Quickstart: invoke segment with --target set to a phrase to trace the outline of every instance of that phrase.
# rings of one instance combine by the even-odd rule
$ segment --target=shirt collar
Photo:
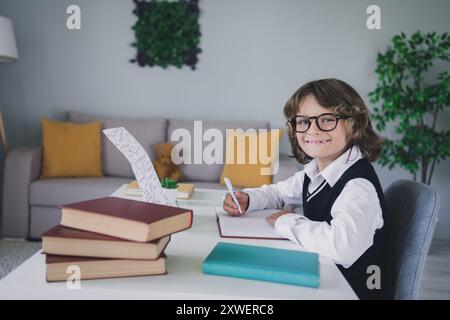
[[[320,173],[319,170],[316,159],[314,159],[310,162],[304,166],[304,171],[312,181],[313,180],[321,177],[326,180],[328,184],[332,187],[337,182],[344,172],[356,162],[362,158],[362,153],[359,147],[354,146],[350,148],[334,161],[329,165]]]

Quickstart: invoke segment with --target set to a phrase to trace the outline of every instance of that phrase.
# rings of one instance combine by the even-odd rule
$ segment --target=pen
[[[239,213],[242,214],[242,211],[239,203],[236,197],[235,196],[232,185],[230,181],[227,177],[224,177],[224,181],[229,193],[230,193],[231,196],[236,205],[237,205]]]

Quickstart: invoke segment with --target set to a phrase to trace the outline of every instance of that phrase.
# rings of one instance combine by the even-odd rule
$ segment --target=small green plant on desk
[[[163,188],[170,189],[176,189],[178,185],[177,181],[174,180],[166,177],[161,180],[161,184]]]

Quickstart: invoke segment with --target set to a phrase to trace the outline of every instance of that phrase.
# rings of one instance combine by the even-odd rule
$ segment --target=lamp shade
[[[0,16],[0,63],[7,63],[14,62],[18,60],[18,55],[16,43],[13,30],[12,22],[8,19],[4,17]]]

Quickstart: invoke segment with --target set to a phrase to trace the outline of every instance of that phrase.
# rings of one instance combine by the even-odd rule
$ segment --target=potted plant
[[[169,200],[172,205],[175,205],[176,203],[177,190],[178,184],[176,180],[166,177],[160,180],[160,181],[165,193]]]
[[[178,185],[177,181],[173,179],[166,177],[162,179],[161,182],[162,187],[168,189],[176,189]]]
[[[395,166],[400,166],[413,174],[415,181],[420,171],[420,182],[430,184],[436,165],[450,155],[450,130],[438,129],[437,122],[439,116],[450,104],[450,76],[448,71],[450,56],[450,36],[446,33],[439,35],[434,32],[424,34],[418,31],[409,37],[402,33],[393,37],[391,47],[384,53],[378,53],[376,73],[378,77],[378,82],[375,90],[369,94],[371,102],[378,105],[374,108],[373,120],[378,130],[385,131],[388,124],[395,124],[396,136],[391,139],[385,138],[380,162],[383,166],[387,166],[391,169]]]

